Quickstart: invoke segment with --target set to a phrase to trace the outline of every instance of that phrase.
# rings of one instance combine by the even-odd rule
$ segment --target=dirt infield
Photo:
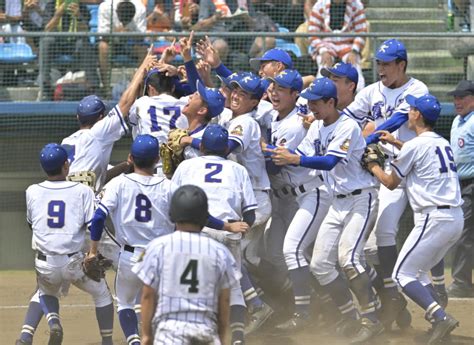
[[[0,276],[0,337],[2,344],[13,345],[19,334],[30,295],[32,294],[35,284],[34,271],[1,271]],[[63,345],[93,345],[100,344],[100,338],[91,297],[71,286],[69,295],[61,300],[61,316],[65,334]],[[300,334],[287,337],[274,336],[267,334],[248,339],[247,345],[290,345],[294,344],[307,345],[320,344],[341,345],[349,343],[348,339],[340,338],[328,334],[327,330],[319,329],[316,324],[312,328]],[[454,331],[448,344],[459,345],[474,344],[474,299],[451,299],[447,311],[460,321],[461,326]],[[417,305],[410,304],[409,308],[413,315],[413,328],[403,332],[396,330],[382,335],[370,343],[376,345],[396,345],[421,344],[426,343],[425,332],[429,325],[423,318],[423,313]],[[35,335],[35,344],[46,344],[48,338],[47,325],[43,320]],[[114,330],[114,344],[119,345],[126,345],[117,319],[115,317]],[[114,274],[108,274],[110,283]]]

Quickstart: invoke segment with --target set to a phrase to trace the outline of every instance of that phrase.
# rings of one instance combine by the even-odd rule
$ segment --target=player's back
[[[185,116],[180,113],[186,103],[185,99],[179,99],[167,94],[162,94],[157,96],[143,96],[136,101],[132,108],[129,121],[132,126],[132,134],[134,139],[137,135],[150,134],[154,136],[158,139],[160,144],[167,141],[169,130],[177,128],[187,128],[187,120]]]
[[[156,176],[146,176],[134,173],[130,174],[123,174],[110,181],[99,206],[107,214],[110,212],[113,223],[116,230],[116,237],[119,243],[123,245],[127,244],[134,247],[145,247],[150,241],[159,236],[172,232],[174,228],[173,224],[170,222],[168,214],[170,193],[170,181],[165,178]]]
[[[194,233],[177,231],[172,234],[155,239],[147,248],[146,253],[149,258],[145,260],[144,264],[151,261],[156,262],[155,266],[149,267],[150,271],[147,276],[154,275],[157,280],[154,287],[158,294],[158,303],[155,317],[159,320],[173,320],[188,321],[194,323],[202,323],[212,327],[216,327],[219,294],[222,289],[228,288],[233,284],[237,283],[235,262],[227,248],[218,242],[199,232]]]
[[[407,189],[412,208],[418,212],[425,207],[440,206],[446,206],[457,207],[461,205],[462,201],[458,176],[452,150],[448,141],[434,132],[425,132],[415,138],[405,143],[401,150],[400,161],[395,160],[392,165],[402,177],[406,176],[407,182]]]
[[[68,254],[80,251],[83,245],[85,238],[85,224],[91,221],[94,209],[94,194],[90,188],[77,182],[61,181],[45,181],[38,184],[31,185],[26,191],[27,211],[27,220],[32,226],[34,242],[36,244],[36,248],[45,254],[55,255],[56,254]]]
[[[183,161],[178,167],[173,177],[172,181],[174,185],[179,186],[186,184],[192,184],[201,187],[206,193],[208,200],[210,213],[216,218],[224,220],[238,220],[242,219],[243,212],[255,206],[256,202],[254,197],[249,175],[244,167],[237,163],[218,156],[202,156]]]

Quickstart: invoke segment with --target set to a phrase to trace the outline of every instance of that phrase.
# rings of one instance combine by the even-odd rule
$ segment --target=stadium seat
[[[28,44],[24,43],[4,43],[0,45],[0,63],[7,64],[18,64],[27,63],[35,60],[37,56],[33,53],[31,48]]]
[[[98,31],[98,13],[99,5],[91,4],[93,5],[87,5],[87,9],[89,10],[90,15],[90,19],[89,23],[90,31],[94,33]],[[94,36],[90,36],[89,39],[90,43],[94,45],[96,42],[96,37]]]

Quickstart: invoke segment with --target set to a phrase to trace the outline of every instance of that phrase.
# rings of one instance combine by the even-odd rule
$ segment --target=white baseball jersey
[[[225,246],[203,234],[179,231],[157,238],[150,243],[146,249],[143,260],[135,265],[133,270],[142,282],[154,289],[159,297],[154,317],[157,322],[168,320],[177,320],[205,324],[217,330],[218,299],[221,290],[235,286],[240,278],[233,257]]]
[[[170,181],[165,178],[156,176],[146,176],[134,173],[130,174],[123,174],[111,180],[108,184],[99,206],[102,211],[111,216],[116,232],[115,236],[118,242],[122,245],[126,244],[135,247],[144,247],[152,240],[158,236],[170,233],[174,230],[174,226],[169,219],[168,213],[171,195]]]
[[[272,145],[285,147],[290,150],[295,150],[305,137],[308,131],[303,127],[302,118],[297,113],[297,108],[295,107],[288,115],[281,120],[278,119],[278,114],[276,113],[271,124],[271,143]],[[287,165],[282,167],[280,171],[276,174],[270,174],[269,176],[272,188],[276,189],[280,189],[286,186],[296,187],[315,179],[315,175],[320,175],[319,171],[298,166]]]
[[[365,150],[366,144],[360,128],[356,121],[342,114],[337,121],[325,127],[322,121],[314,121],[311,125],[305,138],[298,147],[297,152],[303,155],[310,156],[323,156],[329,154],[341,158],[341,159],[331,171],[324,171],[324,179],[330,189],[331,189],[337,194],[347,194],[355,190],[373,187],[377,185],[375,178],[362,168],[360,161]]]
[[[161,94],[157,96],[144,96],[136,100],[130,111],[129,121],[132,126],[132,135],[134,139],[137,135],[150,134],[156,137],[160,144],[167,142],[168,134],[171,129],[180,128],[184,129],[188,127],[188,123],[186,117],[181,114],[181,110],[187,103],[188,97],[184,97],[179,99],[167,94]]]
[[[127,133],[127,128],[121,112],[117,104],[108,114],[108,115],[96,123],[89,129],[81,129],[69,136],[63,139],[61,144],[67,148],[70,166],[69,173],[84,171],[91,171],[95,173],[96,177],[96,183],[95,190],[99,191],[102,188],[106,178],[106,173],[114,143]]]
[[[452,150],[448,141],[434,132],[425,132],[404,144],[396,160],[390,163],[400,178],[406,178],[406,183],[408,196],[412,209],[416,212],[420,212],[423,208],[435,206],[447,206],[456,207],[461,206],[463,201],[461,197],[460,187]]]
[[[183,155],[185,159],[189,159],[201,156],[202,154],[201,150],[196,149],[190,145],[186,146],[183,152]],[[189,136],[193,137],[191,138],[201,139],[207,126],[208,125],[204,124],[189,132]]]
[[[407,83],[395,89],[388,88],[380,81],[372,84],[364,88],[356,95],[354,100],[343,112],[354,119],[362,125],[369,121],[374,121],[376,128],[390,118],[394,113],[399,112],[407,114],[411,106],[405,101],[406,95],[412,95],[418,97],[425,95],[429,92],[427,86],[422,82],[414,78],[410,78]],[[406,123],[393,133],[395,137],[404,142],[414,138],[416,135],[412,130],[408,129],[407,123]],[[389,144],[382,144],[385,152],[392,156],[398,154],[398,149]]]
[[[228,125],[229,139],[236,141],[240,146],[233,151],[229,156],[229,158],[243,165],[247,170],[251,179],[252,185],[255,190],[265,190],[269,189],[270,185],[269,179],[266,171],[264,157],[260,145],[261,131],[259,126],[255,119],[252,117],[252,113],[247,113],[233,118]]]
[[[80,183],[67,181],[45,181],[40,183],[29,186],[26,192],[27,214],[27,222],[32,225],[33,235],[33,242],[38,250],[47,255],[62,255],[74,253],[81,250],[85,240],[86,226],[92,219],[94,211],[94,194],[92,189]]]
[[[244,212],[257,208],[257,202],[252,187],[249,176],[245,168],[237,163],[218,156],[209,156],[198,157],[183,161],[178,167],[172,178],[173,188],[188,184],[192,184],[200,187],[205,191],[208,198],[209,207],[209,211],[212,216],[225,221],[232,220],[241,220]]]

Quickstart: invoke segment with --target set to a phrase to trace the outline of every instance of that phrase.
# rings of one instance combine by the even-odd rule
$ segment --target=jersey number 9
[[[61,228],[64,226],[65,222],[65,205],[64,201],[58,200],[53,200],[48,203],[48,214],[49,218],[47,218],[47,223],[48,227],[53,228]]]

